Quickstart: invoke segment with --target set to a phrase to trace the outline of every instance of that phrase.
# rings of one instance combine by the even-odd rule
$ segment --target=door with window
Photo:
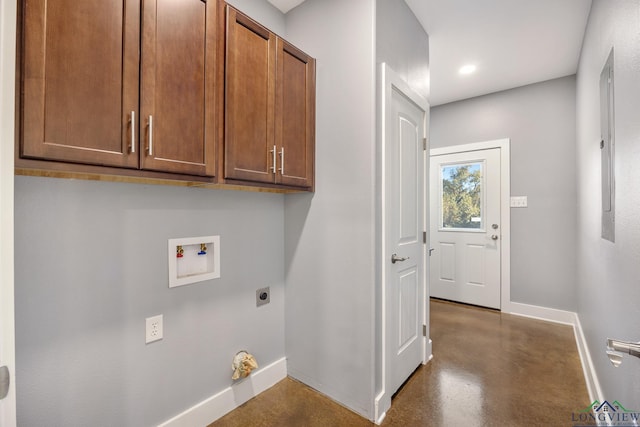
[[[499,309],[501,298],[501,242],[500,193],[501,185],[500,148],[431,156],[430,196],[431,200],[431,242],[430,275],[431,296],[448,300]]]

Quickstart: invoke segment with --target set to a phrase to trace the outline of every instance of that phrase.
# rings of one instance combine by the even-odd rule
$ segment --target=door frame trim
[[[501,301],[500,311],[505,312],[511,312],[510,279],[510,255],[511,253],[510,242],[510,138],[501,139],[437,148],[430,149],[430,157],[440,155],[453,154],[499,148],[500,152],[501,173],[500,182],[500,208],[502,237],[501,240],[502,245],[501,256],[501,270],[500,274],[501,280]]]
[[[9,393],[0,403],[0,425],[10,427],[16,426],[16,386],[15,361],[14,255],[14,172],[15,116],[15,79],[17,8],[17,0],[10,0],[0,3],[0,62],[3,71],[0,80],[0,210],[0,357],[0,365],[7,365],[11,375]]]
[[[380,311],[380,317],[376,320],[378,332],[376,339],[378,343],[376,347],[379,361],[376,365],[376,377],[381,382],[375,385],[374,398],[374,422],[379,425],[382,421],[391,405],[391,395],[387,390],[387,377],[390,372],[387,368],[387,322],[386,275],[387,271],[385,261],[388,255],[386,248],[386,158],[385,154],[388,113],[391,103],[391,94],[394,87],[411,101],[425,111],[425,133],[424,137],[428,139],[429,107],[428,101],[412,89],[406,81],[385,63],[381,63],[379,69],[379,81],[380,94],[378,107],[380,116],[378,131],[379,138],[378,153],[378,160],[379,172],[377,182],[380,189],[377,202],[379,215],[376,226],[378,230],[378,244],[377,259],[379,268],[377,270],[379,287],[376,293],[380,299],[377,306]],[[423,207],[424,211],[423,226],[428,228],[429,220],[429,202],[427,185],[429,173],[428,150],[424,150],[423,158],[424,168],[423,184]],[[423,245],[423,294],[425,298],[422,306],[423,324],[427,324],[428,268],[426,245]],[[431,342],[428,336],[422,336],[422,364],[426,363],[431,357]]]

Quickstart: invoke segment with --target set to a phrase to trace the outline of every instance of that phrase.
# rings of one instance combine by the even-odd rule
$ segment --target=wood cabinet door
[[[135,151],[136,133],[131,124],[137,121],[139,68],[139,0],[120,1],[88,0],[79,1],[71,0],[24,0],[23,52],[21,112],[21,157],[134,168],[138,168],[138,155]]]
[[[142,19],[141,102],[140,136],[141,140],[141,168],[149,170],[211,176],[215,175],[215,147],[217,136],[216,103],[218,87],[216,83],[217,51],[217,2],[213,0],[142,0]]]
[[[276,36],[233,8],[227,7],[225,94],[225,178],[259,182],[274,183],[274,178],[276,154],[274,128]]]
[[[313,187],[314,171],[315,137],[315,60],[285,41],[278,38],[278,49],[276,95],[276,113],[275,118],[276,144],[278,148],[278,164],[276,176],[276,182],[285,185],[309,188]]]

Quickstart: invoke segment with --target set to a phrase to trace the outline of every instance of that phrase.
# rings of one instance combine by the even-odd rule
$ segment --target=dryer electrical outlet
[[[264,288],[258,289],[256,292],[256,306],[259,307],[263,305],[271,303],[270,302],[270,287],[266,287]]]

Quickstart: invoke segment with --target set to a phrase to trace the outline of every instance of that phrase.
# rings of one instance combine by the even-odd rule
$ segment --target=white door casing
[[[14,238],[14,166],[15,68],[15,60],[17,0],[3,0],[0,4],[0,71],[0,140],[0,366],[7,366],[11,377],[7,396],[0,401],[0,426],[11,427],[16,426],[15,362],[14,299],[14,258],[13,254]]]
[[[431,149],[430,198],[431,211],[430,232],[430,246],[433,250],[430,259],[430,296],[510,311],[510,145],[509,139],[503,139],[463,145]],[[442,207],[443,187],[443,174],[449,179],[453,170],[463,166],[469,166],[468,172],[481,170],[481,196],[482,214],[471,219],[475,224],[457,224],[449,217],[445,220]]]
[[[396,74],[383,63],[381,73],[382,87],[381,95],[382,121],[382,181],[381,185],[382,235],[381,267],[382,283],[382,369],[383,387],[375,402],[375,420],[380,423],[391,402],[391,396],[421,363],[425,363],[430,355],[427,345],[428,337],[423,335],[423,326],[426,321],[426,246],[423,240],[423,234],[426,230],[426,153],[423,141],[426,136],[428,103],[418,95]]]

